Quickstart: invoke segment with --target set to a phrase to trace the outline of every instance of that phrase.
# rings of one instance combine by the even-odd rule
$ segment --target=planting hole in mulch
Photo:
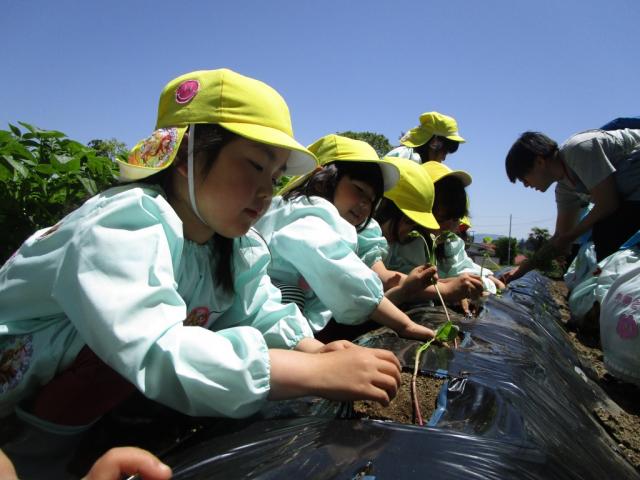
[[[353,406],[354,418],[364,418],[382,420],[388,420],[405,424],[415,424],[414,420],[413,407],[411,397],[411,387],[412,373],[408,372],[403,372],[401,385],[396,397],[386,408],[376,402],[368,401],[355,401]],[[420,375],[416,378],[416,386],[420,402],[421,413],[425,423],[427,423],[435,410],[437,398],[446,379]]]

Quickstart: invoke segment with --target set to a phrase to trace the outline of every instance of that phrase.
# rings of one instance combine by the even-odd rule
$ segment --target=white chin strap
[[[193,152],[195,140],[194,136],[195,134],[195,125],[191,124],[189,127],[188,136],[188,184],[189,195],[191,206],[193,211],[200,221],[206,225],[208,225],[200,214],[196,204],[194,180]]]

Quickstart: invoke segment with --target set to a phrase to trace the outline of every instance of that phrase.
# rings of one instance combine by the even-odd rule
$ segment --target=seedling
[[[411,394],[415,417],[418,425],[423,426],[424,422],[421,413],[416,386],[416,381],[420,357],[422,353],[427,350],[434,341],[444,342],[448,342],[456,339],[459,332],[459,327],[455,325],[449,320],[439,327],[436,332],[434,338],[424,343],[417,349],[415,358],[413,376],[412,375]]]
[[[429,248],[429,246],[425,238],[421,235],[419,235],[423,242],[425,247],[425,252],[428,264],[433,266],[437,266],[437,262],[435,250],[435,245],[438,239],[438,237],[431,234],[432,244],[433,248]],[[437,280],[433,279],[433,284],[444,310],[447,320],[450,321],[450,317],[444,301],[442,297],[437,284]]]

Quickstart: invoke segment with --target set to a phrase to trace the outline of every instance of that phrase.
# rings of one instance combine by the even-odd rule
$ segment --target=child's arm
[[[402,337],[423,340],[429,340],[435,336],[435,332],[428,328],[414,322],[403,312],[399,309],[387,298],[383,297],[380,303],[372,313],[371,318],[376,322],[386,326],[394,330]]]
[[[391,300],[394,304],[398,305],[419,299],[425,288],[437,280],[437,269],[433,266],[430,267],[422,265],[413,269],[408,275],[404,275],[398,285],[385,291],[385,296]]]
[[[395,271],[387,269],[383,261],[378,261],[373,264],[371,268],[378,276],[382,282],[385,292],[399,285],[406,275],[402,273]]]
[[[269,400],[278,400],[309,395],[317,395],[329,399],[342,401],[363,399],[376,401],[386,406],[395,397],[400,381],[401,366],[394,354],[385,350],[354,347],[315,355],[301,352],[273,349],[269,350],[271,367]]]
[[[438,288],[445,302],[457,302],[465,298],[477,298],[482,294],[484,286],[482,281],[479,276],[466,273],[458,275],[459,276],[438,280]],[[434,286],[430,285],[421,292],[416,300],[433,300],[439,298]]]

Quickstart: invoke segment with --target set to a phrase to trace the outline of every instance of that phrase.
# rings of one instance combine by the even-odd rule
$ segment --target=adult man
[[[543,251],[559,255],[567,251],[572,242],[587,231],[591,230],[598,261],[617,251],[622,244],[640,228],[640,129],[622,129],[613,131],[591,130],[576,134],[559,147],[556,142],[540,132],[524,132],[511,148],[506,158],[506,170],[509,178],[514,184],[518,179],[526,186],[544,192],[557,181],[555,192],[557,208],[556,229],[553,237]],[[535,267],[535,262],[526,262],[503,276],[508,281],[519,277]],[[580,220],[581,210],[590,203],[594,204],[592,210]]]

